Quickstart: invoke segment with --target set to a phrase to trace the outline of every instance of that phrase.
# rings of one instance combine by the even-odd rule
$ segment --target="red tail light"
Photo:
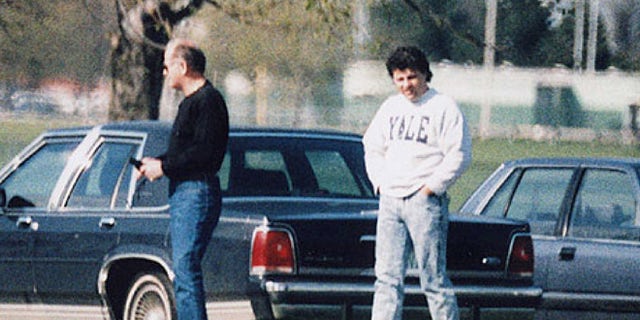
[[[530,235],[521,234],[515,236],[511,247],[509,261],[507,268],[507,270],[510,275],[527,276],[532,276],[534,269],[534,251],[532,239]]]
[[[270,273],[293,273],[295,265],[295,257],[292,237],[290,233],[283,229],[272,229],[268,227],[260,227],[255,229],[253,234],[250,270],[250,275],[262,275]]]

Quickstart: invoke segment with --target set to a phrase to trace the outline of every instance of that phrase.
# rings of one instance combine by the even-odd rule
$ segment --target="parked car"
[[[47,115],[54,114],[60,111],[61,106],[56,103],[55,99],[51,96],[46,94],[26,91],[20,91],[13,94],[12,93],[11,100],[13,107],[13,111],[23,113],[31,113]]]
[[[0,172],[0,303],[30,304],[24,315],[52,304],[95,306],[96,313],[112,319],[175,319],[168,224],[168,182],[166,178],[153,182],[135,180],[129,159],[160,154],[165,150],[171,126],[161,122],[123,122],[90,127],[53,130],[42,134]],[[225,301],[249,300],[256,319],[356,318],[366,314],[372,300],[375,229],[377,201],[365,173],[361,137],[353,134],[322,131],[233,128],[231,132],[229,146],[219,175],[223,192],[223,212],[203,264],[209,311]],[[453,216],[450,225],[448,267],[461,305],[470,317],[500,314],[520,319],[531,313],[542,292],[532,284],[533,263],[532,242],[526,222],[505,219]],[[416,272],[411,272],[407,280],[407,313],[426,314],[425,299],[419,292]]]
[[[534,283],[544,290],[537,316],[541,319],[640,319],[640,190],[640,159],[568,158],[547,158],[542,159],[523,159],[505,162],[481,185],[461,207],[460,212],[477,215],[521,219],[529,221],[534,240],[535,256]]]

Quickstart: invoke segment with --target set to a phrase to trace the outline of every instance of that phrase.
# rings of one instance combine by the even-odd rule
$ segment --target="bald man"
[[[165,154],[157,158],[143,158],[140,172],[152,182],[164,176],[169,177],[170,185],[171,244],[173,253],[174,285],[178,320],[198,320],[207,319],[201,262],[221,212],[221,193],[217,173],[221,166],[227,145],[229,129],[227,106],[222,95],[203,75],[206,64],[206,59],[203,53],[192,41],[184,39],[176,39],[168,42],[164,55],[164,65],[163,72],[166,82],[171,88],[181,91],[185,97],[181,102],[172,129],[168,148]]]

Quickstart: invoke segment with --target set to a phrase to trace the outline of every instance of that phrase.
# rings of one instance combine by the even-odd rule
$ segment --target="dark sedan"
[[[158,181],[135,180],[129,159],[160,154],[165,150],[171,124],[158,122],[128,122],[81,128],[53,130],[42,134],[0,172],[0,302],[31,306],[23,309],[25,319],[51,305],[73,305],[92,306],[106,319],[175,319],[168,225],[168,181],[164,178]],[[212,318],[218,317],[216,306],[238,300],[251,300],[251,312],[259,319],[351,318],[366,315],[373,293],[373,254],[377,201],[365,174],[361,136],[334,132],[301,130],[233,129],[220,176],[223,193],[223,212],[203,264],[209,311]],[[532,244],[527,223],[504,219],[451,217],[449,267],[460,302],[470,317],[503,314],[520,317],[531,312],[541,292],[532,284],[533,262]],[[424,298],[419,292],[415,274],[409,274],[406,305],[409,313],[426,314]]]
[[[534,238],[535,262],[534,282],[544,290],[542,302],[537,315],[540,319],[640,319],[640,180],[640,159],[566,158],[549,158],[545,159],[523,159],[506,162],[491,175],[462,206],[461,211],[466,213],[528,220]]]

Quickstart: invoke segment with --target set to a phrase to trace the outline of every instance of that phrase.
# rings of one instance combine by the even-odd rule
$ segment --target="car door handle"
[[[31,216],[22,216],[18,218],[16,222],[16,226],[19,228],[28,228],[33,222],[33,220]]]
[[[29,228],[34,231],[38,231],[39,226],[38,222],[34,221],[33,220],[31,216],[22,216],[17,219],[16,223],[16,227],[23,229]]]
[[[100,219],[99,224],[99,228],[104,229],[109,229],[113,228],[116,224],[116,222],[115,218],[111,217],[104,217]]]
[[[559,260],[562,261],[570,261],[574,259],[575,257],[576,248],[574,247],[562,247],[559,253]]]

